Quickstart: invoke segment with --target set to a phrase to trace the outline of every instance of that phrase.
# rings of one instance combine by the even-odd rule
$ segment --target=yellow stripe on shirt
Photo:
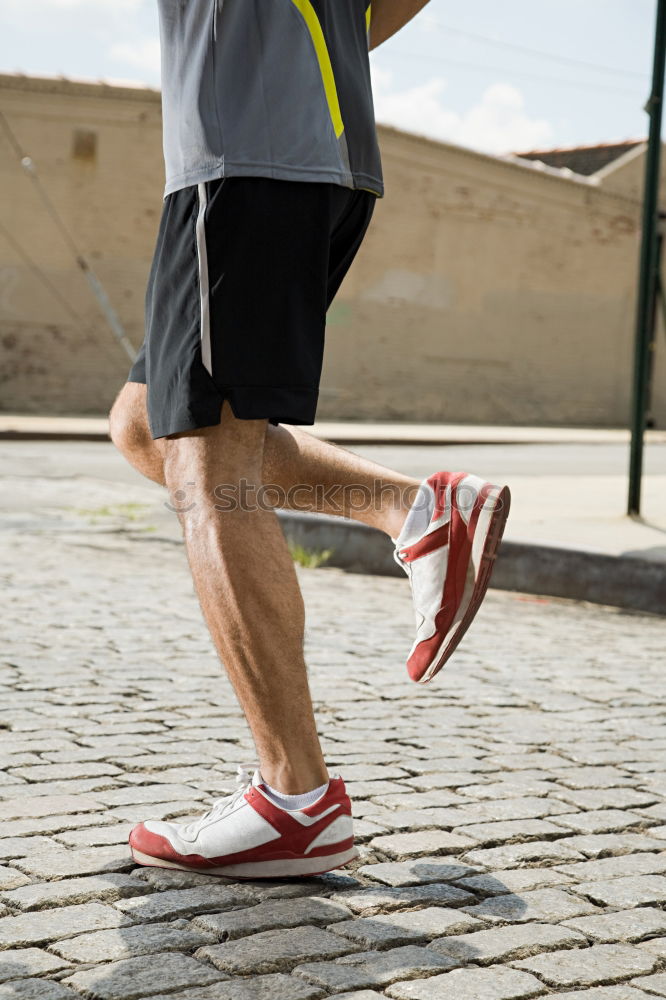
[[[323,31],[315,10],[310,0],[292,0],[293,4],[301,13],[310,33],[317,57],[328,104],[329,110],[335,133],[338,138],[342,135],[344,128],[338,97],[336,84],[331,61]]]

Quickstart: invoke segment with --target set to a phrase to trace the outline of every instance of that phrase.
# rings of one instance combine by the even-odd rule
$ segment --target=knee
[[[109,414],[109,434],[112,442],[119,451],[124,454],[133,449],[136,443],[137,433],[136,421],[132,417],[128,409],[120,400],[116,400]]]
[[[132,454],[145,449],[151,440],[145,412],[138,404],[138,400],[134,398],[135,393],[131,391],[126,392],[126,387],[121,392],[114,403],[109,415],[109,434],[113,443],[120,452],[125,455]]]

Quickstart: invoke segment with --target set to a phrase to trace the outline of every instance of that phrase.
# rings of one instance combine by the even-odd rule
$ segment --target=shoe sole
[[[359,857],[359,853],[355,847],[344,852],[326,857],[298,858],[291,860],[278,860],[205,868],[198,868],[150,856],[131,847],[132,858],[139,864],[153,867],[173,869],[235,879],[268,879],[319,875],[344,866]]]
[[[441,669],[447,660],[455,650],[470,626],[486,594],[495,564],[498,549],[500,545],[510,510],[511,496],[509,488],[505,486],[487,498],[478,520],[474,536],[470,565],[474,570],[478,565],[470,594],[464,594],[461,604],[462,616],[448,632],[431,664],[418,682],[424,684],[429,682]],[[482,541],[483,545],[479,556],[478,552]]]

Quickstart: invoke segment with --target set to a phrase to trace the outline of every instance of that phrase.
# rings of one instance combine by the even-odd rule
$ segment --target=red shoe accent
[[[180,855],[166,838],[148,830],[142,822],[130,830],[129,841],[130,847],[146,855],[176,864],[186,864],[194,869],[204,870],[209,867],[214,867],[213,862],[196,854],[188,855]]]
[[[426,535],[417,542],[399,552],[400,557],[405,563],[410,563],[447,544],[449,540],[450,530],[450,526],[448,522]]]

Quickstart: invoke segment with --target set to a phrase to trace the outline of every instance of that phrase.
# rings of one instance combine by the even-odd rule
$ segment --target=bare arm
[[[375,48],[398,31],[406,24],[427,4],[430,0],[372,0],[370,32],[370,50]]]

